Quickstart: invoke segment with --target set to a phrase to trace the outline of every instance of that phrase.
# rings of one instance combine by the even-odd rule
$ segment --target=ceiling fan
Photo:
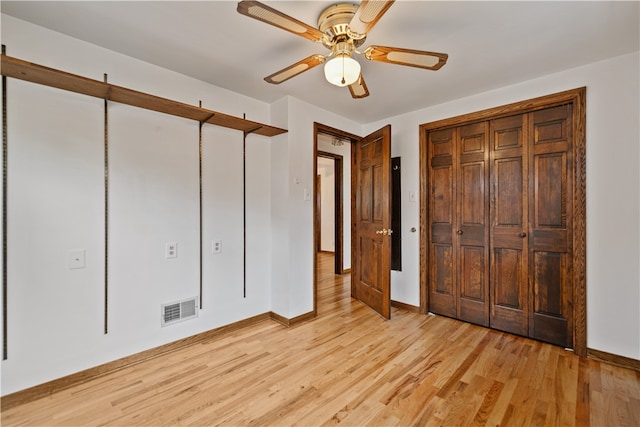
[[[323,45],[331,51],[328,55],[314,54],[268,76],[263,80],[273,84],[279,84],[308,70],[326,62],[324,70],[326,79],[331,83],[340,87],[348,86],[353,98],[363,98],[368,96],[369,92],[361,72],[361,65],[353,58],[353,54],[360,54],[370,60],[433,70],[438,70],[445,64],[448,58],[447,54],[417,50],[382,46],[369,46],[361,52],[357,49],[364,44],[368,33],[396,0],[377,1],[363,0],[359,5],[344,3],[336,4],[328,7],[319,16],[317,29],[264,4],[257,1],[243,0],[238,3],[237,9],[239,13],[264,22]]]

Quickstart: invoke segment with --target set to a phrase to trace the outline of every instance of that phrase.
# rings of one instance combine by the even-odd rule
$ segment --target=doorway
[[[389,320],[391,303],[390,292],[390,283],[391,237],[393,233],[391,219],[391,126],[388,125],[364,137],[360,137],[319,123],[314,123],[314,175],[313,216],[314,220],[313,263],[314,268],[313,291],[313,313],[317,316],[318,286],[318,261],[321,220],[318,216],[322,206],[318,201],[318,188],[322,189],[322,182],[318,183],[318,159],[323,154],[335,158],[328,154],[341,149],[343,160],[342,196],[335,201],[335,205],[343,204],[342,218],[337,218],[336,223],[343,225],[342,236],[336,237],[336,271],[340,274],[353,270],[351,291],[353,297],[371,308],[385,318]]]
[[[359,140],[359,136],[318,123],[314,123],[314,176],[316,181],[313,198],[314,202],[314,273],[313,285],[314,301],[314,314],[317,314],[318,288],[318,272],[319,254],[323,254],[323,247],[321,237],[322,220],[321,213],[322,208],[321,199],[321,192],[333,189],[334,199],[334,207],[332,215],[334,226],[333,232],[334,252],[334,275],[350,274],[351,268],[351,144]],[[335,180],[318,181],[319,169],[318,164],[320,158],[333,163]],[[322,257],[324,263],[328,257]]]
[[[343,220],[343,155],[322,151],[318,151],[316,162],[317,169],[315,193],[316,200],[315,231],[316,251],[332,253],[334,257],[334,273],[339,275],[345,272],[343,261],[344,253],[343,231],[344,227]]]

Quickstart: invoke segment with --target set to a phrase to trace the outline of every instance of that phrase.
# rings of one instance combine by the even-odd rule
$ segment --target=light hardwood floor
[[[335,276],[331,273],[332,257],[322,254],[317,318],[288,328],[269,320],[164,355],[2,412],[2,425],[74,426],[247,425],[287,426],[291,425],[402,426],[517,425],[640,426],[640,372],[581,358],[561,348],[437,316],[424,316],[393,308],[392,320],[387,321],[349,297],[349,276]]]

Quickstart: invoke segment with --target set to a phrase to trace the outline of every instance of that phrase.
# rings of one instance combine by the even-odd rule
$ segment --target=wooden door
[[[530,200],[529,213],[530,232],[529,247],[529,261],[532,286],[532,300],[529,326],[529,336],[566,347],[572,347],[573,339],[573,322],[572,273],[573,221],[572,202],[573,198],[572,119],[572,105],[564,105],[531,113],[531,137],[529,166],[531,179],[529,185]]]
[[[420,209],[421,231],[420,259],[421,265],[421,309],[483,325],[481,295],[488,290],[488,321],[490,327],[574,349],[580,356],[586,356],[586,305],[585,268],[586,264],[585,177],[585,88],[573,90],[426,124],[421,126],[420,170],[422,195]],[[483,271],[482,255],[489,258],[488,276]],[[482,155],[482,133],[487,130],[486,147]],[[482,172],[489,187],[482,189]],[[482,203],[488,206],[483,221]],[[484,231],[484,242],[479,238]]]
[[[390,177],[391,169],[390,147],[391,141],[391,128],[389,125],[352,144],[353,198],[354,214],[352,243],[354,247],[352,265],[352,296],[366,304],[385,318],[390,319],[390,298],[391,220],[391,181]]]
[[[454,243],[454,232],[456,224],[456,203],[454,155],[456,149],[457,129],[451,128],[429,132],[427,140],[428,145],[427,157],[429,164],[428,187],[430,192],[429,199],[429,251],[430,255],[428,271],[429,311],[451,317],[457,317],[458,288],[457,284],[457,272],[455,268],[457,264],[457,254]]]
[[[458,131],[458,147],[456,183],[457,203],[456,237],[457,241],[458,311],[457,315],[459,319],[489,327],[489,210],[488,162],[489,158],[488,141],[488,122],[481,122],[460,127]]]
[[[428,285],[429,311],[567,347],[573,346],[573,212],[572,106],[568,104],[526,113],[431,131],[427,134],[428,188],[429,242]]]
[[[430,203],[430,252],[432,256],[429,269],[430,282],[429,291],[429,308],[432,312],[487,326],[489,325],[489,273],[488,236],[488,131],[486,121],[460,127],[430,132],[428,140],[428,154],[430,165],[429,185],[431,190]]]
[[[528,174],[527,147],[524,122],[528,115],[518,115],[491,121],[491,208],[491,241],[490,245],[491,257],[491,319],[490,324],[492,328],[526,336],[528,332],[529,304],[528,265],[528,230],[527,219],[528,213],[527,180]]]

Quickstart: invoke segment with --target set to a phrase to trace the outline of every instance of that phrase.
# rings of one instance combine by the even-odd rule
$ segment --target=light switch
[[[80,269],[85,268],[85,249],[79,250],[73,250],[69,252],[68,257],[68,269]]]
[[[305,188],[304,191],[304,200],[306,201],[310,201],[311,199],[310,192],[309,190]]]
[[[412,202],[417,202],[417,195],[415,191],[410,191],[409,194],[409,201]]]

